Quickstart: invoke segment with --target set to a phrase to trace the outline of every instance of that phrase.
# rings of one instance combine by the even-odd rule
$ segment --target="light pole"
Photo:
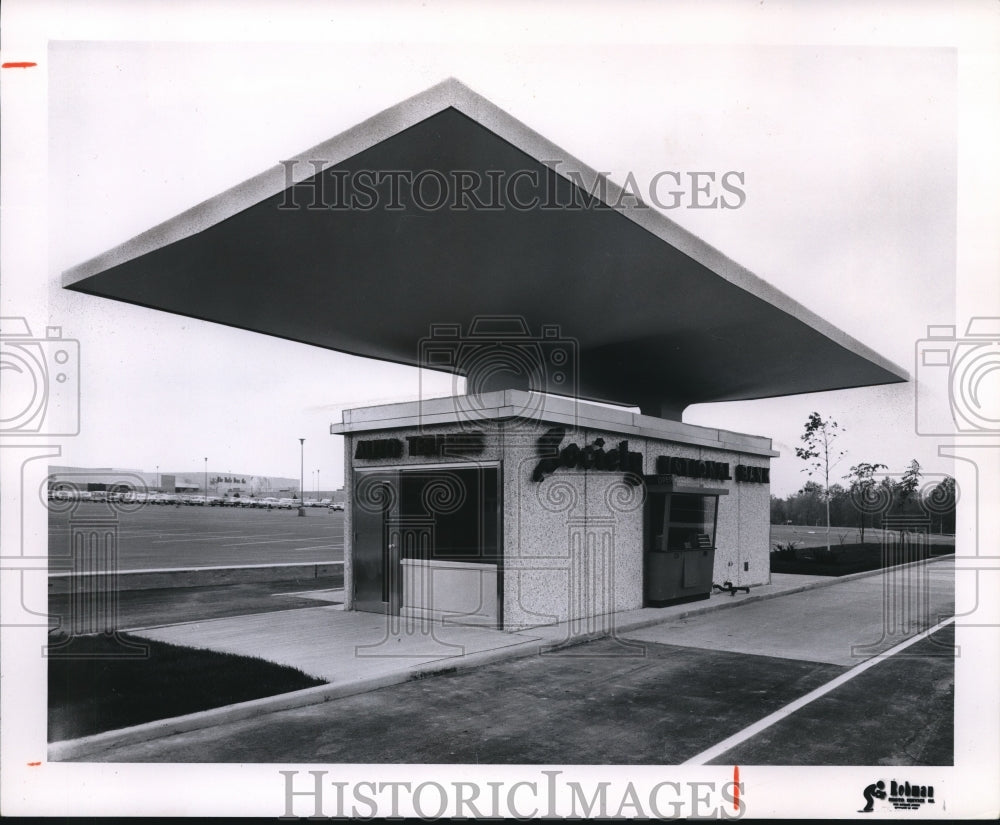
[[[316,469],[316,495],[317,501],[320,497],[320,487],[319,483],[320,469]]]
[[[157,491],[159,491],[160,483],[159,468],[157,464],[156,467],[156,485]]]
[[[207,506],[208,490],[208,477],[207,462],[208,460],[206,456],[204,459],[204,477],[205,481],[204,492],[204,502]]]
[[[305,516],[305,512],[303,495],[304,489],[304,444],[305,438],[300,438],[300,492],[299,496],[300,502],[298,510],[298,516],[302,517]]]

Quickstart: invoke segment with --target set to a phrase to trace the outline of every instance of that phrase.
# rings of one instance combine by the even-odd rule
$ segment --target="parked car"
[[[340,502],[334,502],[329,505],[329,509],[332,511],[344,511],[345,507],[344,503]]]

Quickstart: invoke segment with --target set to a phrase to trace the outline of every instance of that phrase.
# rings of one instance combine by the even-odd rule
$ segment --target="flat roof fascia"
[[[341,162],[451,106],[573,183],[575,178],[605,204],[730,283],[768,303],[809,326],[847,350],[908,382],[909,373],[797,302],[641,200],[636,206],[621,206],[625,198],[637,199],[635,195],[574,157],[456,79],[450,78],[378,113],[330,139],[292,157],[291,174],[282,163],[63,273],[62,284],[68,288],[94,275],[205,230],[333,165]],[[322,161],[319,168],[310,161]]]
[[[779,457],[769,438],[682,423],[579,401],[568,398],[516,390],[505,390],[476,396],[475,419],[467,410],[473,405],[462,405],[463,395],[343,410],[341,423],[330,425],[330,434],[349,435],[426,426],[499,422],[522,415],[526,409],[533,411],[530,418],[535,421],[584,429],[609,430],[620,434],[767,457]]]

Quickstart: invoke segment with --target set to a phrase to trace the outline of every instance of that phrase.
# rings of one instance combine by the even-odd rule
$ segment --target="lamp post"
[[[304,444],[305,438],[300,438],[300,494],[299,496],[300,502],[298,510],[298,516],[302,517],[305,516],[305,512],[303,495],[304,489]]]
[[[206,456],[204,459],[204,482],[205,480],[204,489],[204,503],[207,507],[208,489],[208,477],[207,462],[208,460]]]
[[[319,486],[320,469],[316,469],[316,495],[317,501],[320,497],[320,484]]]
[[[155,485],[157,489],[157,491],[159,491],[160,483],[159,468],[157,464],[156,467],[156,483]]]

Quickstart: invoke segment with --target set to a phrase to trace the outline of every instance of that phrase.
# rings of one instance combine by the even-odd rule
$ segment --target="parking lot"
[[[63,570],[71,557],[73,533],[92,530],[96,526],[116,533],[119,570],[137,570],[337,561],[343,559],[343,512],[320,508],[305,508],[306,517],[299,517],[296,509],[255,509],[212,507],[143,505],[128,513],[103,502],[78,502],[70,507],[49,507],[49,563],[51,571]]]

